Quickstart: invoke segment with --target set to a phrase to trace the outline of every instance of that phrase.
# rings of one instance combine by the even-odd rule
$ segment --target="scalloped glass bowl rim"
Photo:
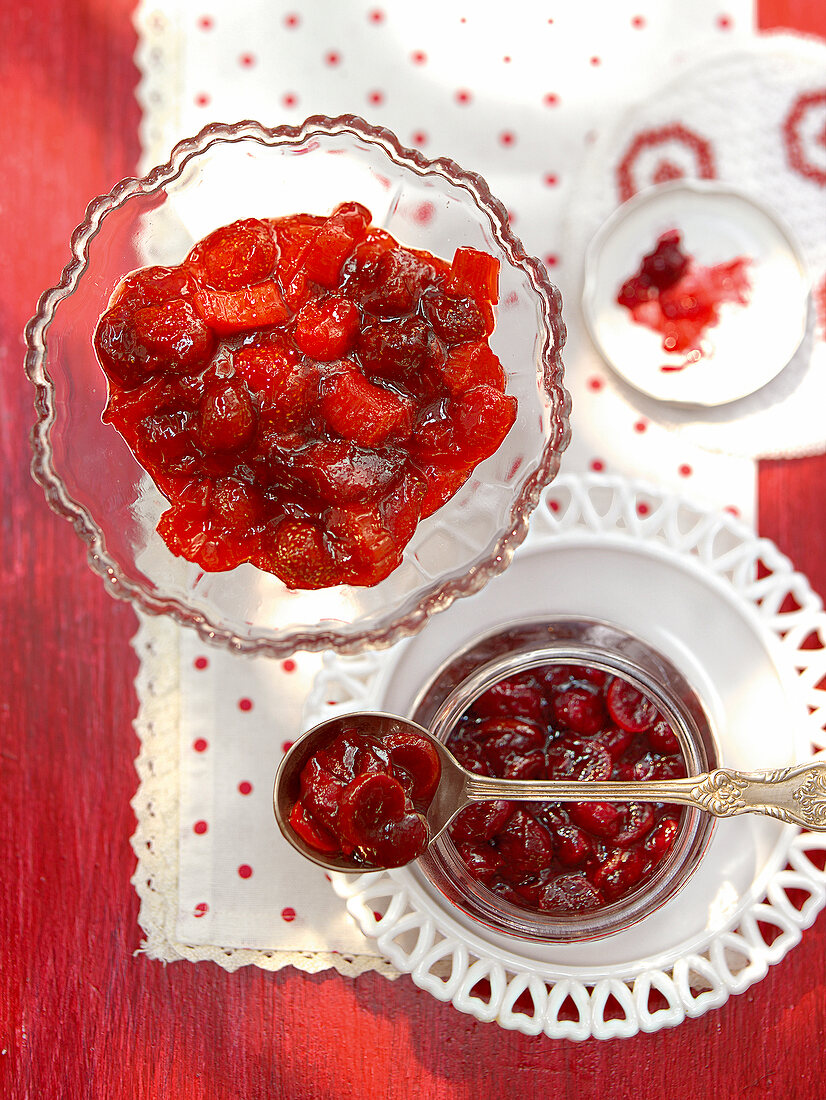
[[[429,160],[416,150],[404,148],[393,133],[351,114],[334,117],[313,114],[300,125],[268,128],[250,119],[230,125],[213,123],[175,145],[168,161],[141,177],[127,177],[88,204],[84,221],[71,234],[72,259],[65,265],[59,283],[41,294],[36,313],[26,326],[26,373],[36,389],[37,420],[30,434],[34,454],[31,469],[53,510],[70,521],[86,545],[89,566],[102,577],[111,596],[129,600],[146,613],[168,615],[182,625],[194,628],[205,641],[244,653],[283,657],[298,650],[334,649],[342,653],[356,652],[367,646],[383,648],[420,630],[430,614],[448,607],[455,599],[474,593],[509,564],[515,550],[527,534],[529,517],[543,488],[557,474],[561,457],[570,437],[570,397],[563,384],[561,352],[566,338],[559,293],[540,261],[526,254],[520,241],[508,229],[507,212],[480,175],[464,170],[447,157]],[[175,596],[154,595],[121,571],[105,549],[103,532],[87,509],[71,498],[53,464],[50,430],[55,421],[54,387],[45,368],[47,357],[46,335],[59,303],[76,291],[87,265],[87,248],[109,212],[127,203],[133,196],[150,192],[178,179],[192,158],[207,151],[214,143],[253,140],[270,146],[300,144],[315,132],[329,136],[350,133],[382,148],[389,159],[422,175],[435,174],[463,185],[495,225],[497,237],[513,263],[525,270],[543,307],[543,323],[549,336],[541,352],[545,394],[558,397],[550,430],[535,472],[525,481],[510,509],[511,526],[489,546],[487,555],[460,576],[434,581],[420,594],[414,607],[402,605],[389,623],[362,628],[311,630],[306,626],[272,631],[262,627],[255,636],[242,637],[219,625]]]

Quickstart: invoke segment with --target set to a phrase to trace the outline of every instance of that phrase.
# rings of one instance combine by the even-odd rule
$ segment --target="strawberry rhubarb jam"
[[[311,848],[325,856],[345,855],[366,868],[402,866],[421,855],[430,839],[424,815],[437,789],[442,766],[437,752],[426,739],[411,731],[391,732],[378,739],[354,727],[340,734],[329,746],[309,758],[300,775],[300,793],[288,820],[295,833]]]
[[[721,304],[728,302],[744,305],[748,303],[751,286],[748,271],[750,259],[743,257],[712,266],[703,266],[683,251],[681,235],[677,230],[670,230],[659,237],[653,250],[644,257],[638,271],[623,283],[617,297],[618,304],[628,309],[634,322],[646,326],[662,336],[662,346],[665,351],[676,354],[700,351],[702,340],[708,329],[719,323]],[[674,370],[673,365],[662,370]]]
[[[474,773],[512,779],[550,779],[633,780],[676,778],[686,775],[677,735],[653,704],[625,680],[594,669],[552,664],[498,682],[474,702],[448,737],[447,744],[462,765]],[[647,882],[671,847],[679,829],[680,810],[672,806],[644,803],[614,804],[599,802],[511,802],[502,800],[478,803],[463,810],[450,827],[450,835],[470,875],[498,895],[526,910],[554,913],[593,911],[619,900]]]
[[[277,576],[291,589],[312,589],[341,584],[373,586],[395,569],[420,520],[432,514],[464,484],[477,464],[495,452],[516,420],[516,399],[505,393],[505,373],[489,344],[498,292],[499,260],[471,248],[458,248],[451,262],[403,246],[371,223],[371,212],[356,202],[340,204],[329,217],[302,214],[272,219],[244,219],[210,233],[175,267],[146,267],[127,276],[116,289],[94,333],[94,347],[110,386],[104,419],[116,427],[170,504],[157,527],[169,550],[213,572],[248,562]]]

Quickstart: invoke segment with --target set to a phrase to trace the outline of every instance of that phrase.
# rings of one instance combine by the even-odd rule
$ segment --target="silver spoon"
[[[345,731],[354,729],[381,740],[390,733],[413,732],[428,740],[440,755],[441,771],[438,787],[425,815],[429,831],[428,845],[438,838],[462,809],[474,802],[500,799],[538,801],[660,802],[685,805],[723,818],[750,812],[766,815],[815,831],[826,831],[826,759],[814,759],[802,765],[768,771],[746,772],[723,768],[681,779],[636,781],[544,780],[518,780],[483,777],[464,770],[446,746],[423,727],[410,720],[384,713],[359,713],[335,717],[318,724],[295,741],[282,760],[276,774],[274,790],[274,812],[281,832],[300,853],[327,870],[351,872],[386,869],[341,855],[330,857],[309,846],[292,828],[288,819],[300,792],[300,773],[309,759]]]

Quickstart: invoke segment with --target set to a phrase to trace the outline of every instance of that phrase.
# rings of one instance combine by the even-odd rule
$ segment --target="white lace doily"
[[[546,491],[531,532],[510,570],[478,595],[433,620],[420,636],[389,651],[351,659],[328,657],[304,712],[306,727],[333,713],[372,708],[400,711],[452,651],[511,618],[575,612],[607,619],[641,636],[667,655],[699,690],[716,725],[723,764],[748,769],[789,765],[826,746],[826,697],[818,685],[826,673],[826,619],[819,598],[770,541],[755,536],[730,516],[706,512],[648,485],[590,475],[581,479],[564,477]],[[535,945],[489,931],[451,908],[415,867],[358,877],[333,875],[333,885],[366,935],[375,937],[378,950],[426,991],[481,1020],[524,1032],[577,1039],[625,1036],[672,1026],[719,1006],[732,994],[743,992],[794,946],[826,902],[826,835],[805,833],[767,818],[749,815],[717,823],[714,841],[682,893],[631,930],[585,944]]]
[[[569,338],[568,356],[578,364],[577,377],[568,377],[574,403],[594,376],[605,379],[605,398],[594,412],[605,430],[635,411],[683,441],[717,452],[754,457],[793,457],[826,450],[826,420],[821,413],[826,399],[826,43],[789,34],[769,34],[732,50],[711,46],[699,59],[683,63],[658,87],[597,132],[582,168],[579,188],[568,209],[566,251],[579,260],[577,288],[582,288],[584,250],[603,222],[625,201],[648,186],[681,177],[715,179],[732,185],[779,214],[789,226],[801,247],[813,288],[805,337],[790,363],[774,380],[752,395],[714,409],[685,408],[654,400],[626,385],[606,367],[582,330],[582,309],[577,299],[567,295]]]

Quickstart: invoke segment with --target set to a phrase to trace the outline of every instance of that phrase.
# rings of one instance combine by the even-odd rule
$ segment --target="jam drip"
[[[685,767],[676,735],[654,704],[626,681],[589,668],[556,665],[540,668],[499,682],[474,702],[448,737],[448,746],[464,767],[477,774],[516,779],[646,780],[684,777]],[[500,800],[478,803],[461,811],[448,832],[470,875],[494,893],[523,909],[548,913],[595,911],[626,896],[649,880],[673,844],[679,829],[680,810],[675,806],[647,803],[614,804],[602,802],[523,802]]]
[[[94,334],[94,348],[110,384],[104,419],[116,427],[170,504],[157,527],[169,550],[209,571],[227,570],[247,562],[274,574],[293,590],[378,583],[395,569],[420,520],[432,514],[462,487],[477,464],[495,452],[516,420],[516,399],[505,393],[505,372],[489,345],[498,293],[499,261],[472,248],[458,248],[451,262],[400,245],[390,234],[371,226],[371,212],[356,202],[340,204],[329,217],[302,214],[272,219],[249,218],[218,229],[198,243],[178,266],[145,268],[128,275],[115,290]]]
[[[689,353],[685,363],[679,366],[669,365],[662,367],[664,371],[680,369],[689,362],[696,362],[702,355],[702,341],[708,329],[719,323],[721,306],[728,302],[744,305],[748,303],[751,286],[748,270],[751,262],[746,256],[713,266],[703,266],[681,250],[681,234],[674,229],[659,236],[654,250],[644,256],[638,272],[623,283],[617,297],[618,304],[628,309],[634,322],[645,326],[662,335],[662,346],[665,351],[676,355]]]

